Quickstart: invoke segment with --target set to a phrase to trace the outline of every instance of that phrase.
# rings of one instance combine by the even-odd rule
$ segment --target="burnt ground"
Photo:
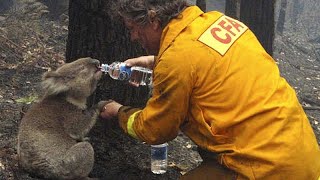
[[[37,17],[13,14],[6,15],[0,15],[0,180],[37,180],[39,179],[19,169],[16,152],[18,126],[23,115],[38,96],[41,74],[53,67],[57,66],[63,61],[65,41],[67,36],[67,19],[62,15],[58,21],[51,21]],[[94,168],[90,176],[105,179],[178,179],[181,175],[199,164],[201,160],[196,150],[197,148],[188,138],[181,134],[174,140],[169,143],[169,163],[168,172],[163,175],[153,175],[150,170],[150,150],[149,146],[122,134],[114,123],[105,124],[100,120],[89,135],[90,141],[93,145],[96,153],[96,159]],[[318,22],[319,16],[310,16],[310,10],[308,15],[298,11],[299,16],[285,24],[286,31],[281,34],[277,33],[275,40],[275,47],[274,56],[279,66],[281,73],[294,88],[308,116],[317,138],[320,145],[320,75],[319,71],[320,61],[320,44],[319,25],[314,25],[306,31],[303,27],[307,25],[298,23]],[[309,7],[317,10],[317,6],[313,4]],[[306,16],[315,18],[306,20]],[[38,10],[44,7],[37,5]],[[292,30],[293,23],[296,29]]]

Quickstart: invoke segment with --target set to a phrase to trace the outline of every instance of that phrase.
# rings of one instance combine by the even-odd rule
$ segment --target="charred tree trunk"
[[[225,13],[227,15],[235,19],[239,19],[240,17],[240,0],[226,0]]]
[[[204,12],[206,12],[206,0],[197,0],[196,3],[197,6]]]
[[[49,17],[53,19],[58,19],[60,15],[61,15],[67,12],[68,10],[68,5],[69,1],[67,0],[38,0],[43,3],[48,7],[49,13]]]
[[[10,9],[13,5],[14,1],[12,0],[1,0],[0,3],[0,13],[3,13]]]
[[[273,46],[274,32],[274,8],[275,0],[243,0],[242,2],[241,0],[240,13],[240,20],[243,22],[254,32],[258,39],[269,54],[272,55]]]
[[[299,18],[299,17],[303,11],[304,7],[304,1],[297,0],[293,0],[292,3],[293,4],[292,9],[292,13],[291,13],[292,15],[290,19],[292,29],[295,30],[296,30],[296,24]]]
[[[286,12],[287,4],[287,0],[281,0],[281,2],[279,14],[278,21],[276,27],[277,32],[282,35],[283,33],[285,21]]]
[[[103,63],[109,64],[115,61],[123,61],[130,57],[133,57],[146,54],[137,44],[132,44],[130,41],[129,35],[123,24],[120,22],[113,20],[110,14],[110,5],[113,1],[99,0],[70,0],[69,9],[69,32],[67,44],[66,57],[67,63],[81,57],[92,57],[98,59]],[[103,78],[97,91],[95,101],[102,99],[112,99],[126,105],[137,106],[142,106],[146,103],[148,96],[148,87],[138,87],[140,88],[133,87],[124,82],[120,82],[112,79],[107,75],[103,77]]]

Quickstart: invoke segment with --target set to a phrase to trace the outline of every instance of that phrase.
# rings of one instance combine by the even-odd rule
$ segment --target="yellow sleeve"
[[[143,141],[149,144],[157,144],[166,142],[174,139],[178,135],[181,126],[185,121],[188,114],[189,103],[194,81],[193,80],[193,74],[192,65],[183,58],[179,57],[175,51],[173,52],[166,52],[166,55],[163,55],[154,68],[153,79],[153,87],[152,96],[148,101],[146,107],[139,113],[135,115],[133,124],[132,125],[136,136]],[[176,56],[176,60],[172,58]]]
[[[133,108],[129,106],[123,106],[119,109],[118,114],[118,118],[120,127],[124,130],[124,132],[129,134],[130,135],[135,138],[138,138],[132,127],[133,122],[135,117],[141,110],[137,108]]]
[[[162,56],[161,60],[157,64],[154,70],[153,77],[153,89],[152,96],[148,101],[145,108],[139,111],[141,109],[136,109],[126,106],[120,107],[118,115],[120,125],[125,132],[136,138],[149,144],[157,144],[166,142],[172,140],[178,135],[181,126],[184,122],[188,114],[189,102],[192,91],[193,83],[193,66],[185,61],[185,58],[176,59],[172,62],[172,55],[174,54],[176,58],[177,52],[172,52],[173,54],[167,52],[167,56]]]

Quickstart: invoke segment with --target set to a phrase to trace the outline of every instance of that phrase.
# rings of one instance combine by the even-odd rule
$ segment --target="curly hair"
[[[140,25],[144,26],[155,19],[159,20],[162,28],[168,24],[171,19],[178,17],[181,12],[190,5],[184,0],[119,0],[113,5],[115,5],[114,9],[119,16],[126,19],[132,20]]]

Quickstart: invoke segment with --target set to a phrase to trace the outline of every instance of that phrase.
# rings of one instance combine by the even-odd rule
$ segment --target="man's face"
[[[126,20],[124,21],[126,26],[130,32],[131,41],[136,41],[141,44],[142,47],[146,50],[148,54],[153,55],[157,55],[159,51],[161,34],[162,34],[162,30],[158,22],[153,22],[149,23],[146,25],[142,26],[135,22],[131,20]]]

